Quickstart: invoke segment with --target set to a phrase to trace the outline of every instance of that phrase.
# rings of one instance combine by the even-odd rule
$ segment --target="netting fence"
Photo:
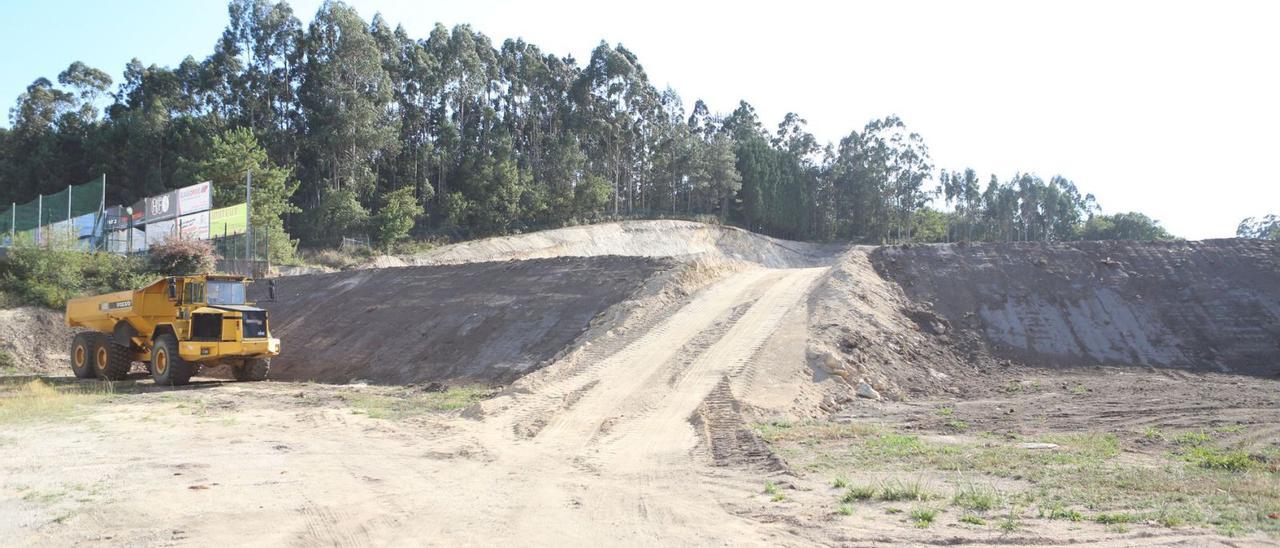
[[[102,212],[104,204],[105,178],[70,187],[50,195],[42,195],[31,201],[23,204],[6,204],[0,216],[0,238],[9,243],[25,239],[31,242],[39,242],[48,237],[60,238],[67,236],[73,239],[89,237],[101,232]]]

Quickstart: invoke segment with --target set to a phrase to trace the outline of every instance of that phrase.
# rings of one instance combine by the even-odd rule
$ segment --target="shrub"
[[[56,308],[64,307],[67,299],[87,294],[95,294],[134,288],[146,283],[148,276],[141,261],[129,257],[100,253],[88,253],[68,248],[49,248],[21,245],[10,249],[6,260],[0,263],[0,291],[8,295],[13,304],[26,304]]]
[[[158,273],[169,276],[178,276],[204,274],[213,272],[216,266],[216,257],[212,246],[208,241],[174,238],[169,238],[158,244],[150,246],[150,264],[152,269]]]

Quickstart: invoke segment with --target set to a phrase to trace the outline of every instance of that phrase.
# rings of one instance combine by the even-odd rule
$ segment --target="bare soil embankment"
[[[901,287],[908,298],[936,312],[942,329],[969,330],[981,334],[992,356],[1040,366],[1103,365],[1140,365],[1272,376],[1280,372],[1276,357],[1280,352],[1280,244],[1256,240],[1215,240],[1199,242],[1081,242],[1058,244],[925,245],[881,248],[870,255],[878,272]]]
[[[284,341],[282,353],[272,361],[271,379],[341,383],[362,380],[384,384],[402,384],[432,382],[497,384],[509,382],[557,356],[587,330],[592,320],[637,291],[649,278],[674,266],[672,262],[654,259],[619,257],[567,258],[377,269],[281,278],[277,283],[278,301],[259,303],[270,311],[273,334]]]
[[[628,221],[570,227],[520,235],[490,238],[449,245],[421,254],[398,258],[405,264],[423,265],[572,256],[596,256],[613,255],[647,257],[668,257],[680,260],[703,259],[719,259],[749,262],[773,268],[824,266],[845,246],[818,244],[777,239],[733,227],[685,221],[662,220],[658,221]]]

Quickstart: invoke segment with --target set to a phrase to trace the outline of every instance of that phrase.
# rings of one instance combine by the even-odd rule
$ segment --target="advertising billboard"
[[[177,190],[177,195],[178,215],[186,215],[206,211],[211,208],[211,203],[212,193],[211,182],[204,182],[196,185],[185,187]]]
[[[229,207],[216,209],[209,212],[209,232],[212,237],[220,237],[227,235],[244,234],[247,230],[247,208],[245,203]]]
[[[157,196],[149,197],[145,199],[145,223],[149,224],[158,221],[164,221],[173,219],[178,216],[177,199],[177,191],[173,191]]]
[[[200,239],[202,240],[210,238],[210,211],[204,211],[197,213],[183,216],[179,218],[178,222],[179,226],[178,231],[180,235],[183,239]]]
[[[146,225],[145,232],[145,242],[148,247],[163,242],[165,239],[176,235],[177,224],[176,220],[168,220],[166,221],[151,221]]]

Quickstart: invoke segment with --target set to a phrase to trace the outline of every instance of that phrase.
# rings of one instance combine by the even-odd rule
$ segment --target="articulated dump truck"
[[[89,328],[73,337],[70,352],[71,365],[76,377],[121,380],[127,376],[134,361],[145,362],[156,383],[162,385],[186,385],[201,365],[228,364],[236,380],[244,381],[263,380],[267,377],[271,357],[279,354],[281,341],[270,336],[267,312],[246,301],[246,277],[202,275],[167,278],[136,291],[126,291],[69,300],[66,311],[67,326]]]

